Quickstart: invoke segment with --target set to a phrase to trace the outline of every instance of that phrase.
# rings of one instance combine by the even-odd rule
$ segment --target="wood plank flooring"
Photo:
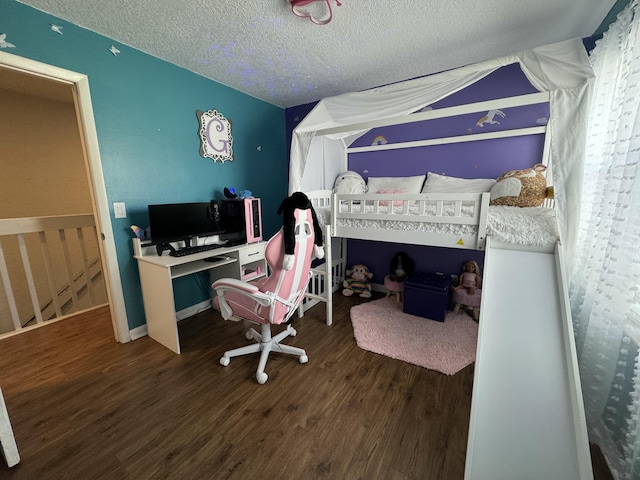
[[[228,368],[218,365],[223,351],[248,343],[243,334],[248,325],[223,321],[217,312],[209,310],[179,323],[183,355],[176,355],[147,337],[122,345],[114,341],[108,309],[102,309],[0,341],[0,380],[22,461],[11,470],[0,461],[0,478],[13,480],[104,479],[130,480],[161,479],[327,479],[455,480],[463,478],[473,375],[473,364],[451,377],[358,349],[353,336],[348,310],[362,299],[335,295],[334,326],[324,325],[324,304],[316,307],[294,323],[299,335],[285,342],[307,349],[309,364],[299,364],[296,358],[272,353],[266,367],[270,380],[261,386],[255,380],[258,355],[233,358]]]

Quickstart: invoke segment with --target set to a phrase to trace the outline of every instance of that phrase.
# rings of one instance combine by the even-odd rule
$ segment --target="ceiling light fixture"
[[[314,23],[318,25],[324,25],[329,23],[332,19],[332,9],[331,4],[333,0],[289,0],[292,8],[292,12],[296,15],[303,18],[309,18]],[[335,0],[337,7],[342,5],[339,0]]]

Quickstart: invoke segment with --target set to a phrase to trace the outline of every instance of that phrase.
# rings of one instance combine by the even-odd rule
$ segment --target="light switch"
[[[127,216],[126,211],[126,207],[124,202],[114,202],[113,206],[114,208],[114,217],[117,218],[126,218]]]

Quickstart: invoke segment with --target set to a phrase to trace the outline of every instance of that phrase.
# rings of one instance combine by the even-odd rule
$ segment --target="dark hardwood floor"
[[[272,354],[267,364],[268,382],[263,386],[256,383],[257,354],[233,359],[227,368],[217,362],[225,350],[246,344],[244,323],[224,322],[217,312],[209,310],[179,323],[183,355],[176,355],[147,337],[124,345],[114,342],[108,309],[102,309],[0,341],[0,380],[22,461],[12,469],[0,464],[0,478],[16,480],[101,479],[133,480],[156,479],[457,479],[463,479],[473,376],[473,364],[451,377],[358,349],[353,336],[348,309],[362,299],[335,295],[334,326],[324,325],[324,304],[316,307],[294,323],[299,335],[286,341],[306,349],[310,362],[300,365],[295,357]],[[594,478],[606,480],[606,466]]]

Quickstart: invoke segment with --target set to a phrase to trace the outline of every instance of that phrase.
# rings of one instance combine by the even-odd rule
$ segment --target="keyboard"
[[[203,245],[187,247],[180,249],[171,251],[169,256],[179,257],[207,251],[222,247],[224,245],[214,244],[206,244],[208,245]]]

